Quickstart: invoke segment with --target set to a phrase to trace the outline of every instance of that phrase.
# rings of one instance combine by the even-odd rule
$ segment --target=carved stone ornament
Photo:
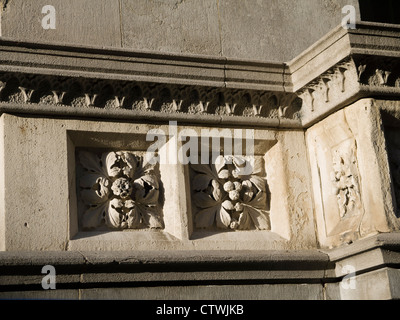
[[[357,67],[359,80],[360,84],[364,86],[377,87],[385,87],[400,88],[400,60],[397,58],[386,57],[364,56],[355,56],[354,61]]]
[[[337,197],[338,205],[341,219],[350,216],[355,210],[359,208],[361,204],[357,170],[356,158],[352,149],[351,152],[344,155],[336,151],[333,158],[333,171],[331,174],[331,179],[335,190],[333,190]]]
[[[191,167],[195,173],[192,183],[194,205],[198,208],[195,218],[195,226],[198,228],[210,228],[215,226],[219,229],[248,230],[270,230],[269,209],[269,199],[267,181],[264,177],[263,159],[260,157],[219,156],[214,163],[209,165],[203,164],[192,164]]]
[[[344,94],[346,94],[346,90],[352,85],[353,85],[352,80],[358,80],[357,77],[356,66],[354,62],[351,58],[347,58],[335,65],[299,90],[297,93],[309,111],[314,112],[318,106],[324,105],[329,103],[333,103],[337,99]]]
[[[162,228],[161,210],[159,204],[159,182],[160,178],[155,166],[144,162],[143,158],[127,151],[109,152],[100,155],[82,150],[79,154],[79,160],[86,173],[81,177],[79,183],[81,199],[88,207],[83,214],[81,222],[84,229],[100,227],[104,223],[108,228],[117,229]]]
[[[0,73],[0,103],[38,104],[43,105],[52,105],[60,107],[118,109],[141,111],[193,114],[200,114],[270,118],[282,118],[299,120],[302,102],[294,93],[218,88],[202,86],[183,85],[110,80],[101,80],[43,75],[33,75],[18,73]]]

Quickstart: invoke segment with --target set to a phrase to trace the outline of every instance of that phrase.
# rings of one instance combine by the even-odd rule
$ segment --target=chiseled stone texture
[[[56,30],[43,30],[40,23],[44,16],[41,12],[43,6],[50,4],[43,0],[32,1],[14,0],[8,1],[1,18],[2,36],[13,38],[19,40],[29,40],[90,45],[109,47],[118,47],[165,52],[221,56],[251,60],[276,61],[289,61],[315,42],[335,26],[340,25],[343,15],[341,11],[344,5],[354,5],[359,16],[358,0],[287,0],[281,1],[271,0],[267,1],[255,0],[250,1],[232,0],[73,0],[69,1],[55,0],[50,3],[56,8]]]

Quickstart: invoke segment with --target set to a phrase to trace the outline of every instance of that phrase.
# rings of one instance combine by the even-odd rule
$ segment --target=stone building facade
[[[79,299],[390,299],[399,299],[400,225],[400,22],[393,13],[398,4],[381,5],[353,0],[250,1],[228,0],[67,0],[35,1],[1,0],[0,80],[0,298]],[[344,6],[355,8],[356,28],[343,28]],[[46,270],[55,270],[54,278],[49,277]]]

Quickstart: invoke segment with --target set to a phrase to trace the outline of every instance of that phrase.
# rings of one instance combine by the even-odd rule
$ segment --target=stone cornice
[[[193,85],[187,85],[103,79],[10,72],[0,72],[0,90],[1,96],[0,111],[13,113],[64,115],[68,117],[83,117],[134,120],[151,120],[155,121],[178,120],[182,123],[205,123],[217,125],[243,125],[267,127],[299,127],[300,123],[299,116],[301,101],[294,93],[286,92]]]
[[[84,46],[69,46],[64,44],[48,43],[31,43],[12,40],[2,37],[0,41],[0,71],[28,73],[46,75],[55,75],[69,77],[82,77],[96,79],[132,81],[171,84],[208,86],[222,88],[246,89],[272,91],[284,91],[284,77],[287,67],[284,63],[250,61],[214,56],[173,54],[130,50],[114,48],[104,48]]]
[[[1,99],[0,108],[2,112],[10,112],[75,116],[140,120],[144,118],[162,121],[173,119],[191,123],[228,124],[238,123],[244,125],[270,127],[298,127],[300,123],[298,114],[301,104],[296,95],[285,90],[285,83],[289,83],[285,64],[237,60],[218,57],[159,54],[152,52],[138,52],[107,48],[75,47],[50,44],[25,43],[2,39],[0,43],[0,87]]]
[[[71,117],[77,116],[81,117],[163,121],[173,119],[191,123],[204,123],[222,125],[241,125],[283,128],[306,128],[344,106],[364,97],[379,96],[398,96],[400,92],[400,26],[392,25],[359,22],[356,30],[346,30],[339,26],[293,60],[287,63],[278,63],[229,59],[224,57],[166,54],[110,48],[101,48],[40,43],[28,43],[0,38],[0,112],[7,112],[57,115]]]
[[[400,96],[400,26],[393,25],[359,22],[356,29],[345,30],[340,26],[327,35],[288,64],[293,85],[293,91],[303,100],[301,115],[302,126],[306,128],[330,114],[360,98],[382,96]]]
[[[99,287],[114,282],[119,284],[123,282],[138,283],[142,282],[151,283],[167,284],[171,282],[182,285],[195,281],[205,284],[211,281],[215,284],[224,280],[235,281],[251,280],[257,283],[273,283],[280,279],[289,280],[293,283],[303,283],[319,281],[326,277],[327,271],[332,274],[327,254],[316,251],[266,251],[254,252],[237,250],[233,251],[225,251],[181,251],[164,253],[160,251],[146,252],[78,252],[74,251],[54,252],[21,252],[17,254],[10,252],[0,252],[0,281],[3,290],[9,288],[15,291],[15,285],[35,286],[40,288],[40,282],[35,279],[28,280],[27,274],[36,274],[40,277],[40,271],[43,266],[49,264],[55,266],[57,271],[57,289],[63,288],[63,277],[77,276],[69,284],[77,287],[84,286],[94,286]],[[148,270],[152,271],[152,276],[148,277]],[[210,273],[210,269],[219,271]],[[105,274],[112,276],[106,279]]]

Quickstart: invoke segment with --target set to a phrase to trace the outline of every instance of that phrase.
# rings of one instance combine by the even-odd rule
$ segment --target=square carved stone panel
[[[227,230],[271,230],[269,212],[270,195],[266,176],[265,163],[263,157],[259,156],[252,156],[248,157],[238,156],[220,156],[209,164],[194,164],[190,166],[192,171],[191,181],[193,200],[195,210],[194,223],[196,228]]]
[[[386,232],[394,227],[395,218],[391,209],[393,205],[390,193],[389,173],[387,160],[386,149],[379,112],[372,100],[366,99],[360,101],[337,112],[307,130],[307,137],[312,175],[317,226],[320,243],[324,246],[335,247],[380,232]]]
[[[157,165],[148,163],[144,155],[138,152],[126,151],[108,151],[100,152],[80,150],[77,153],[78,190],[79,216],[82,229],[141,229],[152,228],[159,229],[163,228],[162,211],[162,194],[160,194],[160,173]]]

